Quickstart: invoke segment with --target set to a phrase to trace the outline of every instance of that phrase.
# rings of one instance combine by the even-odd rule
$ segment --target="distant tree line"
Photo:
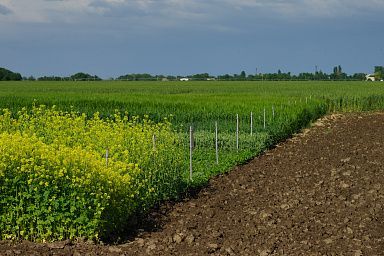
[[[146,73],[133,73],[120,76],[116,78],[111,78],[108,80],[139,81],[171,81],[180,80],[181,78],[198,81],[201,80],[242,81],[256,81],[258,80],[262,81],[301,80],[307,81],[310,80],[320,80],[324,81],[331,80],[366,80],[366,73],[357,73],[349,75],[343,71],[341,65],[334,67],[332,73],[328,74],[317,70],[313,73],[307,72],[297,74],[291,74],[291,72],[283,72],[279,70],[275,73],[263,73],[249,74],[247,75],[245,71],[242,71],[238,74],[227,74],[216,76],[209,75],[208,73],[203,73],[184,76],[162,75],[153,75]],[[0,68],[0,80],[28,80],[32,81],[36,80],[41,81],[98,81],[102,80],[100,77],[81,72],[75,74],[67,77],[53,76],[44,76],[36,78],[32,76],[28,77],[22,77],[19,73],[15,73],[4,68]],[[384,66],[375,66],[373,76],[374,74],[376,80],[382,80],[384,77]]]
[[[68,77],[49,76],[45,76],[37,78],[37,80],[42,81],[100,81],[103,80],[99,77],[95,75],[91,75],[86,73],[80,72]]]
[[[171,81],[174,80],[178,80],[181,78],[187,78],[195,81],[212,80],[245,81],[263,80],[267,81],[290,80],[365,80],[366,73],[356,73],[352,75],[348,75],[342,71],[341,65],[334,68],[334,72],[330,74],[327,74],[321,71],[317,71],[314,73],[302,73],[295,75],[290,73],[292,72],[284,73],[280,70],[276,73],[267,73],[251,74],[247,75],[244,70],[239,74],[226,74],[217,76],[213,76],[206,73],[197,74],[184,76],[172,76],[158,75],[154,76],[150,74],[146,73],[142,74],[128,74],[117,78],[114,80],[139,81],[152,81],[167,80]]]
[[[132,73],[134,74],[129,74],[121,76],[119,76],[116,80],[140,81],[144,80],[149,81],[156,81],[163,80],[161,81],[168,80],[177,80],[183,77],[189,78],[192,80],[206,80],[215,78],[214,76],[210,76],[208,73],[196,74],[187,76],[183,76],[159,75],[154,76],[150,74],[146,73],[141,74],[137,73],[138,74]]]
[[[239,74],[230,75],[228,74],[218,76],[219,80],[250,80],[250,81],[255,80],[276,81],[285,80],[326,80],[366,80],[366,73],[357,73],[350,75],[343,72],[341,66],[338,66],[333,68],[333,73],[329,74],[325,73],[321,71],[317,71],[313,73],[307,72],[299,73],[298,75],[292,74],[289,72],[285,73],[280,70],[276,73],[266,73],[252,74],[246,75],[244,71]]]
[[[158,75],[154,76],[150,74],[146,73],[142,74],[129,74],[120,76],[115,80],[140,81],[152,81],[167,80],[171,81],[174,80],[178,80],[181,78],[187,78],[190,80],[207,80],[242,81],[249,81],[262,80],[266,81],[297,80],[306,80],[304,81],[313,80],[320,80],[324,81],[331,80],[365,80],[367,74],[363,73],[355,73],[349,76],[347,73],[343,72],[342,67],[339,65],[334,67],[332,73],[328,74],[320,70],[313,73],[307,72],[300,73],[296,75],[289,72],[285,73],[279,70],[275,73],[267,73],[249,74],[247,75],[245,71],[242,71],[238,74],[226,74],[217,76],[213,76],[206,73],[197,74],[184,76],[172,76]],[[382,79],[384,74],[384,67],[380,66],[375,66],[375,73],[376,79]]]
[[[117,80],[122,80],[135,81],[146,80],[151,81],[156,81],[157,79],[157,77],[155,77],[147,73],[142,73],[144,74],[128,74],[121,76],[118,77]]]
[[[86,73],[80,72],[68,77],[52,76],[44,76],[36,78],[32,76],[28,77],[29,78],[24,77],[23,79],[25,80],[34,81],[36,80],[41,81],[99,81],[103,80],[99,77],[95,75],[91,75]]]

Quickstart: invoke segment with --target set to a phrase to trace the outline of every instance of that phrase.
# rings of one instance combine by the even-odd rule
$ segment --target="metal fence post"
[[[253,112],[251,112],[250,121],[250,126],[251,132],[250,130],[250,135],[253,136]]]
[[[218,147],[218,124],[216,120],[215,125],[215,142],[216,158],[216,163],[218,166],[219,162]]]
[[[236,129],[236,147],[237,151],[239,148],[239,116],[237,113],[236,118],[236,124],[237,122]]]
[[[263,118],[263,128],[266,129],[266,110],[264,107]]]
[[[192,162],[193,156],[193,129],[191,125],[190,127],[190,179],[192,182],[193,166]]]

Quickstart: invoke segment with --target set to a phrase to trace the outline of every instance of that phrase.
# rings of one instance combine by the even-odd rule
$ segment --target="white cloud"
[[[9,8],[5,6],[0,4],[0,14],[5,15],[11,14],[12,12]]]
[[[231,6],[236,9],[245,9],[262,10],[267,11],[270,13],[277,13],[289,16],[301,15],[306,16],[318,17],[341,16],[357,14],[363,11],[366,12],[378,10],[384,10],[384,1],[380,0],[303,0],[239,0],[235,1],[229,0],[216,0],[217,3],[224,1],[227,6]]]
[[[95,8],[88,7],[91,0],[36,0],[32,1],[28,0],[0,0],[0,4],[3,4],[9,8],[12,12],[12,19],[7,20],[14,23],[22,22],[31,23],[47,23],[60,20],[68,22],[72,19],[76,20],[80,17],[85,13],[97,13],[100,11]]]
[[[0,0],[0,17],[0,21],[17,22],[42,22],[47,23],[51,22],[82,23],[88,20],[101,19],[106,17],[110,20],[114,18],[120,20],[134,20],[142,25],[155,26],[163,25],[168,26],[184,25],[184,22],[207,23],[208,26],[224,27],[219,23],[229,17],[237,17],[241,21],[243,13],[251,16],[275,18],[303,18],[314,17],[321,18],[350,16],[363,13],[368,13],[376,11],[384,11],[384,0],[273,0],[168,0],[32,0]]]

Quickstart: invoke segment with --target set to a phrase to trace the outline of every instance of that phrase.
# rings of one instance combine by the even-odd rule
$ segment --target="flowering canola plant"
[[[34,241],[49,241],[80,237],[95,239],[123,230],[130,223],[133,216],[149,208],[156,202],[177,195],[183,185],[182,164],[182,156],[178,148],[178,139],[169,122],[153,123],[148,118],[128,117],[128,113],[122,114],[117,112],[109,117],[101,118],[97,112],[92,117],[73,111],[69,112],[59,111],[56,107],[48,108],[42,105],[31,109],[24,108],[14,114],[4,108],[0,116],[0,239],[26,239]]]

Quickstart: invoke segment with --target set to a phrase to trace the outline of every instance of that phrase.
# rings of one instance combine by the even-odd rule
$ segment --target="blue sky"
[[[32,75],[36,76],[51,75],[66,76],[81,71],[107,78],[132,73],[171,74],[185,75],[206,72],[214,75],[240,73],[243,69],[248,74],[257,72],[275,72],[279,69],[287,73],[314,72],[316,66],[322,71],[330,73],[335,65],[341,65],[344,71],[350,74],[357,72],[372,72],[375,65],[384,65],[384,0],[194,0],[0,0],[0,66],[19,72],[26,76]]]

